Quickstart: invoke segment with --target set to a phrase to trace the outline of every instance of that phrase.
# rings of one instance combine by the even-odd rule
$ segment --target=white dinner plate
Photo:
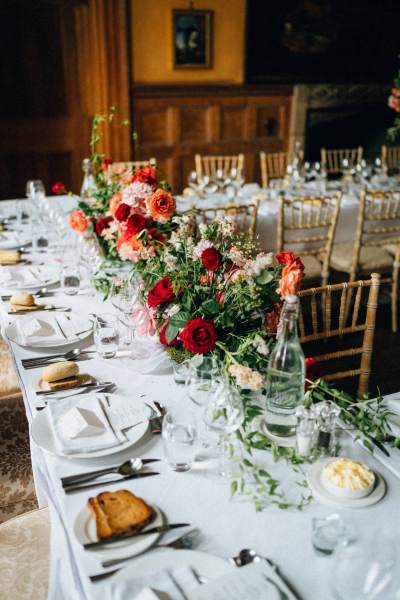
[[[375,471],[376,480],[375,485],[370,494],[362,498],[345,498],[335,496],[328,491],[323,484],[321,477],[323,468],[327,463],[332,461],[332,457],[321,459],[312,465],[308,473],[308,480],[312,491],[315,497],[322,503],[330,506],[346,508],[362,508],[370,506],[380,501],[384,496],[386,492],[386,484],[385,480],[381,474]]]
[[[5,328],[5,333],[8,339],[23,347],[32,348],[55,348],[78,344],[92,334],[93,328],[93,322],[88,318],[85,325],[83,323],[81,331],[72,338],[52,340],[45,337],[42,338],[33,342],[25,343],[21,340],[16,320],[14,321]],[[18,317],[20,324],[25,320],[27,321],[33,318],[37,318],[43,321],[48,321],[50,324],[53,323],[55,318],[59,318],[60,313],[49,312],[49,313],[37,311],[39,313],[36,317],[36,310],[34,314],[22,315]],[[73,324],[74,320],[74,313],[69,313],[68,318]],[[78,324],[82,323],[82,319],[79,319]]]
[[[201,552],[189,550],[165,550],[159,549],[134,559],[129,566],[122,569],[109,579],[113,583],[122,582],[133,578],[139,575],[144,576],[161,571],[165,569],[172,569],[186,567],[191,567],[199,578],[203,580],[211,580],[224,575],[234,570],[234,567],[225,559]]]
[[[103,457],[120,452],[129,448],[141,440],[147,431],[148,427],[148,419],[142,422],[126,431],[127,441],[118,445],[92,452],[84,452],[73,454],[65,454],[60,452],[57,447],[54,437],[47,409],[43,409],[32,419],[30,434],[36,445],[48,453],[70,459],[89,459]],[[143,410],[147,411],[150,417],[150,410],[147,406],[143,404]]]
[[[22,234],[18,235],[17,236],[15,231],[5,231],[0,233],[0,250],[16,249],[25,245],[29,244],[31,240],[27,237]]]
[[[5,266],[1,267],[12,273],[12,278],[6,279],[0,275],[1,284],[4,289],[33,291],[45,286],[49,286],[55,284],[60,279],[55,269],[44,268],[32,266],[18,265]],[[33,276],[26,279],[24,275],[30,267],[33,271],[34,276],[35,274],[35,279],[32,279]]]
[[[101,561],[106,560],[139,554],[145,551],[157,542],[161,535],[160,532],[143,536],[139,535],[111,544],[89,550],[101,556]],[[74,532],[77,539],[81,544],[89,543],[98,541],[96,530],[95,519],[89,508],[85,505],[78,514],[74,523]],[[154,517],[151,523],[145,527],[143,531],[150,528],[163,525],[164,523],[163,515],[158,507],[152,506],[154,513]]]

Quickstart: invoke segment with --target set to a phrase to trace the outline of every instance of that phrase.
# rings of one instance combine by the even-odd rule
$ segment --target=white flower
[[[135,182],[125,187],[122,192],[122,202],[130,206],[134,206],[137,205],[139,200],[145,199],[152,195],[153,189],[149,184],[139,182]]]
[[[168,319],[172,317],[180,311],[180,306],[176,304],[174,304],[170,306],[164,311],[163,316],[164,319]]]
[[[260,336],[258,335],[254,338],[253,343],[253,345],[257,352],[262,355],[264,356],[268,356],[270,351],[268,346],[264,339]]]
[[[206,223],[200,223],[198,227],[199,227],[199,229],[201,237],[204,235],[208,227]]]
[[[223,216],[219,216],[216,218],[216,222],[218,223],[221,234],[225,237],[231,236],[234,232],[235,225],[234,222],[233,217]]]
[[[175,270],[177,267],[178,261],[177,257],[174,256],[168,252],[165,252],[164,257],[164,261],[167,267],[171,270]]]
[[[260,275],[264,270],[272,265],[274,260],[274,253],[259,253],[254,260],[248,260],[244,268],[247,274],[256,277]]]
[[[210,240],[202,240],[194,247],[193,252],[193,258],[196,259],[200,259],[204,251],[215,246],[214,245]]]
[[[243,365],[237,364],[232,364],[229,369],[230,374],[234,376],[238,385],[243,388],[252,390],[257,391],[261,389],[263,385],[263,377],[259,372],[252,369]]]
[[[228,254],[229,259],[236,265],[241,267],[245,265],[246,259],[242,251],[238,248],[233,246],[229,251]]]

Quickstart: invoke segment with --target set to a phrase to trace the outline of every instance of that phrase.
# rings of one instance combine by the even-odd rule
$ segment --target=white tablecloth
[[[389,523],[394,530],[399,530],[400,481],[394,475],[365,450],[345,436],[344,452],[350,456],[365,461],[384,475],[388,485],[387,496],[377,505],[360,510],[336,510],[316,502],[301,512],[295,509],[283,510],[271,507],[257,514],[251,502],[243,499],[230,500],[229,485],[212,476],[203,463],[197,463],[191,471],[186,473],[173,473],[164,462],[155,463],[159,476],[108,486],[108,490],[125,488],[144,498],[151,504],[159,506],[171,522],[185,521],[199,528],[204,536],[199,549],[223,557],[233,556],[242,548],[252,548],[274,560],[297,589],[303,600],[331,600],[328,581],[333,559],[316,557],[311,546],[311,517],[323,517],[335,511],[354,522],[359,531],[372,530]],[[101,491],[102,487],[66,496],[61,488],[60,477],[120,463],[132,456],[163,458],[163,451],[160,437],[150,436],[131,450],[107,458],[87,460],[71,460],[51,455],[32,445],[32,460],[38,498],[41,506],[49,504],[52,526],[50,600],[102,600],[104,586],[109,585],[109,579],[92,584],[88,576],[101,572],[100,561],[91,553],[83,550],[75,537],[73,527],[77,515],[90,496]],[[116,382],[119,392],[129,398],[137,389],[148,398],[158,400],[167,405],[184,392],[173,383],[172,375],[144,375],[136,371],[134,361],[124,358],[105,360],[96,358],[79,364],[84,371]],[[35,407],[43,401],[35,396],[34,385],[40,370],[23,370],[20,359],[38,355],[11,342],[10,346],[22,386],[27,416],[30,423],[37,413]],[[70,306],[81,315],[112,310],[111,304],[104,306],[100,297],[79,296],[69,297],[59,294],[60,305]],[[274,466],[269,455],[265,455],[266,464],[283,479],[289,471],[284,463]],[[3,328],[13,317],[6,313],[6,306],[2,303],[0,310]],[[135,571],[134,560],[131,565],[132,575]]]

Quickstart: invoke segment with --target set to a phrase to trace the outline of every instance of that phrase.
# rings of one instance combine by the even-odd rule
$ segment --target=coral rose
[[[151,186],[156,187],[157,183],[155,168],[149,166],[137,170],[132,178],[132,182],[136,182],[145,183]]]
[[[161,304],[173,301],[176,297],[173,291],[172,283],[168,275],[165,275],[161,280],[157,282],[153,288],[148,292],[148,304],[151,308],[155,308]]]
[[[180,337],[186,350],[193,353],[204,354],[213,350],[217,340],[217,336],[213,321],[200,318],[196,318],[189,321],[180,333]]]
[[[135,235],[141,232],[144,228],[146,222],[144,216],[138,213],[134,213],[134,214],[128,217],[126,224],[126,230],[127,234],[131,235]]]
[[[303,269],[299,267],[296,262],[291,262],[293,263],[288,264],[283,268],[280,282],[277,291],[283,300],[289,294],[293,295],[297,294],[301,287],[303,275]]]
[[[110,201],[109,208],[110,211],[113,216],[115,216],[115,213],[119,206],[121,202],[122,197],[121,194],[117,192],[112,197]]]
[[[209,271],[216,271],[220,267],[222,263],[222,259],[221,254],[213,247],[205,249],[201,256],[201,260],[204,267]]]
[[[103,231],[108,228],[109,224],[109,223],[113,221],[113,218],[110,216],[98,220],[95,224],[95,230],[98,236],[101,236]]]
[[[69,218],[69,223],[72,229],[78,232],[83,232],[87,230],[88,223],[87,219],[85,215],[82,211],[77,209],[72,212]]]
[[[265,314],[264,330],[270,335],[277,333],[277,331],[280,319],[281,309],[282,307],[280,303],[276,302],[273,307],[272,310]]]
[[[283,251],[276,255],[276,258],[281,265],[287,265],[293,263],[297,264],[296,265],[298,269],[304,270],[304,266],[300,258],[299,257],[295,257],[294,253],[290,251]]]
[[[58,195],[67,193],[66,190],[65,185],[60,181],[56,181],[58,182],[55,182],[51,189],[53,194]]]
[[[392,95],[390,95],[388,101],[388,106],[392,109],[396,111],[398,114],[400,111],[400,98]]]
[[[162,223],[168,222],[175,213],[176,205],[174,198],[167,192],[162,189],[159,189],[146,200],[146,205],[149,212],[155,221]]]
[[[131,208],[130,206],[124,203],[121,203],[116,210],[114,215],[116,220],[120,222],[125,222],[128,218],[130,214]]]

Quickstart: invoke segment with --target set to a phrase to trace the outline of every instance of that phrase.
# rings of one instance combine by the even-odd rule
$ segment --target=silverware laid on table
[[[149,535],[159,533],[164,533],[169,531],[175,529],[183,527],[188,527],[191,525],[188,523],[173,523],[171,524],[166,524],[158,526],[152,527],[143,531],[143,530],[136,532],[130,532],[126,534],[108,538],[95,542],[91,542],[83,544],[83,548],[87,550],[104,546],[123,541],[127,539]]]
[[[91,350],[75,348],[75,349],[68,351],[68,352],[50,355],[46,355],[29,358],[20,360],[24,367],[36,363],[40,363],[48,361],[55,359],[72,360],[78,359],[81,355],[96,354],[96,350]]]
[[[25,370],[35,369],[59,362],[59,358],[55,360],[51,360],[33,363],[32,364],[24,365],[23,366]],[[79,362],[91,360],[95,357],[92,356],[84,354],[83,354],[78,357],[74,358],[74,362]]]
[[[263,561],[267,562],[276,574],[287,587],[290,591],[293,596],[296,600],[301,600],[301,598],[288,581],[281,573],[278,567],[271,559],[262,556],[257,553],[252,549],[242,549],[237,556],[235,556],[229,559],[231,563],[238,567],[244,566],[253,562],[259,562]],[[278,591],[285,594],[282,589]]]
[[[46,287],[44,287],[34,293],[33,296],[34,298],[38,298],[54,296],[56,292],[50,290]],[[3,301],[7,301],[11,299],[12,295],[5,295],[0,297]]]
[[[149,420],[150,430],[151,434],[161,434],[162,430],[162,421],[166,411],[165,407],[158,403],[154,402],[155,408],[151,403],[146,403],[146,405],[151,411],[150,419]]]
[[[150,477],[161,474],[158,472],[149,471],[147,472],[142,472],[131,475],[110,480],[84,484],[80,483],[75,485],[71,485],[64,489],[66,494],[87,490],[93,488],[97,488],[100,486],[104,486],[116,483],[120,483],[127,480],[145,478]]]
[[[103,386],[113,385],[113,382],[109,381],[91,381],[93,382],[83,383],[73,388],[70,388],[71,391],[75,390],[79,390],[85,388],[92,388],[96,387]],[[50,396],[62,393],[70,390],[67,389],[63,390],[45,390],[37,391],[36,394],[38,396]]]
[[[51,306],[47,307],[43,305],[43,307],[39,307],[38,310],[34,311],[26,310],[19,310],[16,312],[12,311],[8,311],[8,313],[7,314],[16,316],[30,314],[39,312],[44,311],[48,312],[49,311],[67,312],[71,312],[72,309],[69,307],[61,307]]]
[[[49,399],[54,400],[61,400],[93,392],[93,391],[100,392],[112,392],[116,390],[116,385],[112,382],[110,383],[102,384],[98,384],[90,388],[84,388],[77,391],[73,393],[73,388],[66,390],[58,392],[60,395],[53,396]],[[72,393],[64,393],[71,391]]]
[[[85,482],[104,475],[113,473],[127,476],[135,473],[141,470],[143,466],[151,463],[160,461],[161,459],[146,458],[142,459],[137,457],[138,458],[133,458],[126,461],[120,465],[80,474],[68,476],[61,478],[62,486],[65,488],[76,483]]]
[[[265,580],[273,586],[277,591],[279,595],[279,600],[289,600],[289,597],[284,590],[282,590],[276,581],[275,581],[271,578],[265,575],[264,576]]]
[[[154,549],[159,548],[187,549],[191,549],[197,546],[200,533],[199,529],[193,529],[174,540],[166,544],[157,544],[149,548],[144,552],[140,554],[140,556]],[[137,558],[137,554],[126,557],[103,562],[102,567],[106,568]],[[111,576],[121,570],[122,567],[107,572],[91,576],[90,577],[90,581],[95,582]]]

